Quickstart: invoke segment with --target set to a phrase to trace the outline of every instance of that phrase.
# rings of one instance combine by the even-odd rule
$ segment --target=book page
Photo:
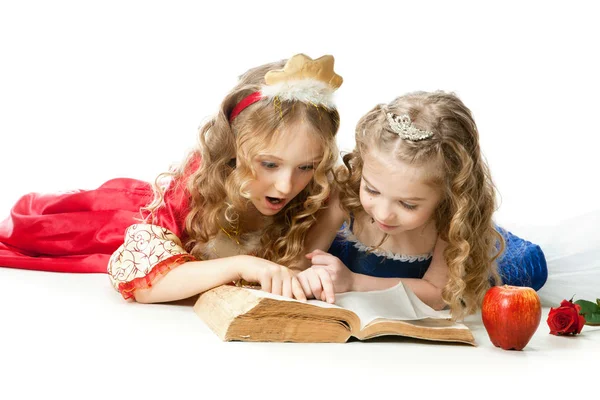
[[[261,289],[243,288],[246,290],[252,291],[253,294],[258,297],[270,298],[276,300],[294,302],[309,304],[320,307],[325,308],[343,308],[338,305],[325,302],[318,300],[311,299],[304,302],[294,299],[274,294],[260,290]],[[339,295],[341,294],[336,294],[336,300]]]
[[[450,318],[450,313],[448,310],[440,311],[436,311],[420,300],[410,289],[406,287],[401,282],[391,288],[379,291],[363,292],[351,292],[336,294],[336,305],[352,311],[358,315],[361,321],[361,329],[374,320],[380,318],[395,320],[418,320],[427,318],[442,319],[446,319]]]

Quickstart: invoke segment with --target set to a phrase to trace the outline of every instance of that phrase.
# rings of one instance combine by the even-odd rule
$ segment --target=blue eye
[[[307,171],[314,170],[314,165],[310,164],[312,165],[307,165],[300,167],[299,168],[303,171]]]
[[[263,161],[261,164],[262,166],[268,169],[273,169],[277,167],[277,165],[276,163]]]

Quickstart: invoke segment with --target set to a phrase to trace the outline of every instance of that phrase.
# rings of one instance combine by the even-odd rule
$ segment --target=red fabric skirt
[[[109,259],[112,254],[123,242],[126,229],[141,220],[140,208],[148,204],[152,199],[152,189],[149,183],[132,179],[122,178],[108,181],[95,190],[81,190],[57,194],[43,194],[33,193],[23,196],[12,209],[8,218],[0,223],[0,266],[26,269],[61,272],[96,273],[106,273]]]
[[[5,267],[60,272],[89,273],[106,273],[110,256],[123,244],[125,232],[129,226],[142,221],[141,208],[149,204],[153,198],[152,185],[146,182],[127,178],[119,178],[108,181],[95,190],[80,190],[57,194],[43,194],[33,193],[23,196],[12,209],[8,218],[0,223],[0,267]],[[190,197],[185,184],[192,173],[200,167],[202,157],[195,155],[189,161],[182,176],[171,181],[164,194],[163,205],[154,212],[151,220],[146,222],[166,228],[183,241],[187,238],[184,231],[185,220],[189,211]]]

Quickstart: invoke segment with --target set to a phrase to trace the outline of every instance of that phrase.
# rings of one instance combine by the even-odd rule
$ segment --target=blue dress
[[[329,250],[331,254],[337,257],[351,270],[356,273],[378,277],[411,278],[422,278],[431,263],[432,253],[410,256],[397,254],[384,250],[375,250],[361,243],[352,232],[352,226],[344,225],[336,237]],[[518,286],[528,286],[538,291],[547,280],[548,272],[546,260],[544,254],[539,246],[520,238],[502,228],[496,227],[504,238],[506,243],[505,250],[498,260],[498,270],[504,284]]]

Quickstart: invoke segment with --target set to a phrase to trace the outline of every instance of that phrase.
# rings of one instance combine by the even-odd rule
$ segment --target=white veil
[[[600,209],[552,225],[540,226],[502,226],[516,235],[540,246],[546,257],[548,268],[548,279],[544,286],[538,291],[543,306],[557,307],[563,299],[571,299],[574,295],[574,300],[583,299],[595,302],[600,296]]]

